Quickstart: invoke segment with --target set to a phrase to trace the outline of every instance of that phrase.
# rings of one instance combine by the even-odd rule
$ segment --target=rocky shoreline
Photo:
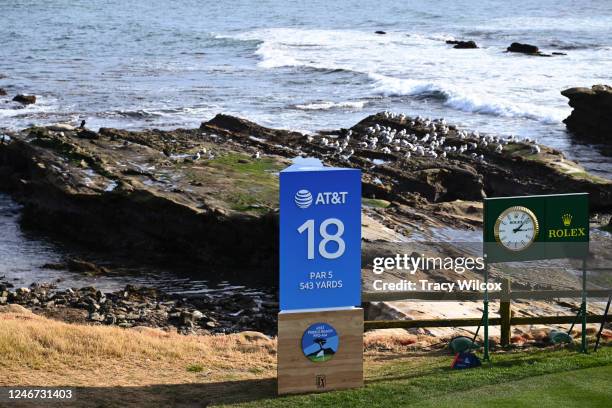
[[[560,93],[569,99],[569,105],[574,108],[571,115],[564,120],[568,130],[579,137],[589,141],[593,141],[607,144],[608,146],[612,146],[612,87],[605,85],[595,85],[590,88],[585,88],[581,87],[566,89]]]
[[[129,131],[105,128],[95,131],[64,124],[2,132],[0,142],[0,189],[10,193],[23,207],[21,222],[23,228],[40,230],[113,259],[120,256],[152,264],[179,264],[190,269],[194,277],[207,278],[216,265],[248,274],[266,286],[274,287],[277,273],[278,173],[297,157],[315,157],[327,165],[360,168],[363,174],[364,215],[373,226],[364,228],[364,244],[368,255],[380,253],[390,241],[432,228],[477,229],[482,223],[482,198],[508,195],[589,192],[593,223],[607,223],[612,212],[612,182],[589,174],[578,164],[566,159],[562,153],[530,139],[506,138],[464,130],[440,120],[383,112],[366,118],[349,129],[328,130],[310,134],[267,128],[237,117],[219,115],[195,129]],[[61,291],[44,283],[21,289],[2,288],[4,302],[21,304],[46,315],[98,324],[161,327],[182,332],[274,331],[277,306],[272,295],[264,295],[258,300],[239,295],[218,298],[169,296],[152,289],[127,288],[123,291],[104,294],[94,288]],[[72,269],[90,266],[72,265]]]
[[[35,283],[29,287],[13,288],[9,282],[0,281],[0,305],[17,304],[26,307],[35,313],[60,320],[76,323],[115,325],[125,328],[141,326],[159,328],[168,331],[176,331],[182,334],[200,334],[233,333],[245,331],[258,331],[273,336],[276,332],[276,316],[279,308],[274,295],[264,293],[254,296],[247,296],[237,293],[226,296],[210,296],[202,295],[192,296],[170,295],[153,288],[137,287],[128,284],[123,290],[108,293],[104,293],[94,287],[88,287],[60,290],[55,285],[47,283]]]

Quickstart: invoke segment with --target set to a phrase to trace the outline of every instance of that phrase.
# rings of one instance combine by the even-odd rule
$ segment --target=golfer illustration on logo
[[[302,339],[302,350],[304,355],[313,362],[323,362],[331,360],[338,350],[339,342],[339,338],[335,329],[330,325],[326,323],[315,323],[307,328],[304,333]]]

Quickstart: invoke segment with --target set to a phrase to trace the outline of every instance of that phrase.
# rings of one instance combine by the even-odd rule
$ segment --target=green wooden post
[[[587,312],[586,283],[587,279],[586,274],[586,265],[587,261],[584,257],[582,265],[582,301],[581,305],[582,323],[581,346],[581,353],[587,353],[588,351],[586,327],[587,321]]]
[[[484,280],[485,285],[484,302],[483,316],[484,326],[484,352],[483,361],[489,361],[489,341],[488,324],[489,326],[488,317],[488,308],[489,304],[488,289],[487,285],[488,283],[488,264],[485,259]]]
[[[510,295],[511,287],[511,281],[508,277],[502,281],[502,291],[500,299],[500,307],[499,311],[501,322],[501,334],[500,339],[501,345],[505,347],[509,346],[510,342],[511,330],[511,299]]]

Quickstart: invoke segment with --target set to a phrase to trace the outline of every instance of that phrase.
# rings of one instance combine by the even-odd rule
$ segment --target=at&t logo
[[[345,204],[347,198],[348,192],[319,192],[316,196],[314,203],[316,205],[332,205]],[[301,189],[296,193],[294,198],[296,205],[300,208],[305,209],[309,207],[313,204],[313,196],[310,191],[305,189]]]
[[[300,208],[304,209],[308,208],[312,204],[313,200],[312,194],[308,190],[304,189],[301,189],[296,193],[294,198],[296,205]]]

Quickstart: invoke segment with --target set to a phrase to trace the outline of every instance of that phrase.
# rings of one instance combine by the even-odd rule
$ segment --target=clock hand
[[[523,226],[525,222],[523,221],[518,227],[513,229],[513,233],[516,233],[520,231],[524,231],[522,230],[522,226]]]

